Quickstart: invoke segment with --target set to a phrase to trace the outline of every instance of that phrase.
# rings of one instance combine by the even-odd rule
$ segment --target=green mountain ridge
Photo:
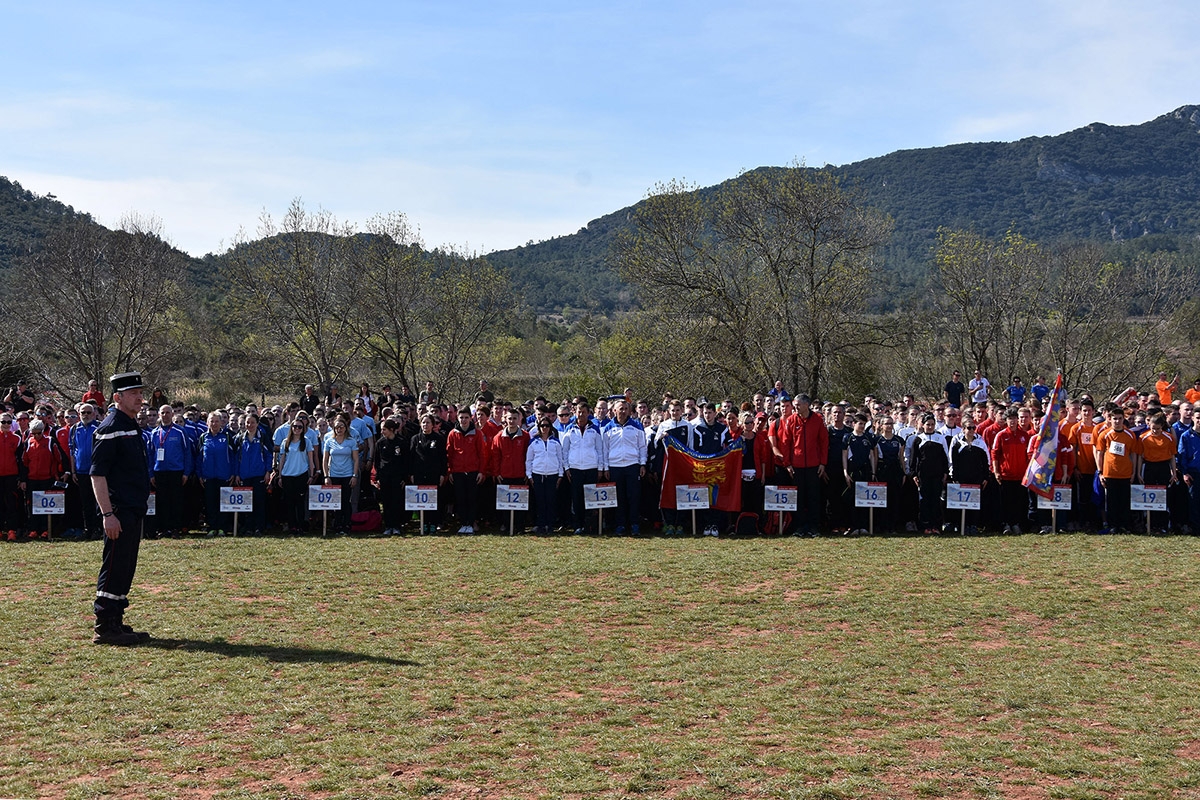
[[[911,301],[918,302],[926,286],[932,250],[940,227],[971,229],[986,236],[997,236],[1012,228],[1041,243],[1080,240],[1108,243],[1115,249],[1200,250],[1200,106],[1188,105],[1139,125],[1113,126],[1097,122],[1060,135],[1031,137],[1012,142],[971,143],[900,151],[841,166],[822,167],[859,192],[864,202],[890,215],[896,223],[893,238],[880,255],[885,279],[874,304],[884,311]],[[609,258],[613,240],[630,222],[638,203],[592,220],[576,233],[486,255],[489,261],[509,272],[514,285],[522,287],[526,306],[543,313],[572,309],[604,314],[637,306],[636,293],[611,270]],[[61,222],[83,214],[49,196],[38,196],[0,177],[0,270],[5,269]],[[188,278],[211,288],[224,255],[190,259]],[[727,182],[697,190],[703,195],[713,196]],[[767,166],[754,172],[790,169]]]
[[[887,282],[876,305],[889,307],[923,289],[938,228],[969,228],[988,236],[1000,235],[1011,227],[1043,244],[1075,239],[1121,244],[1141,239],[1148,249],[1181,249],[1200,240],[1200,106],[1185,106],[1144,124],[1118,127],[1097,122],[1062,135],[1026,138],[1015,142],[970,143],[901,151],[826,170],[862,194],[864,202],[894,217],[895,234],[881,256]],[[593,220],[578,233],[487,255],[491,262],[509,269],[526,288],[529,305],[546,311],[564,305],[601,311],[623,308],[631,295],[609,268],[606,258],[617,231],[629,223],[637,204]],[[760,167],[754,172],[781,170],[785,167]],[[714,192],[721,185],[700,189],[701,194]]]

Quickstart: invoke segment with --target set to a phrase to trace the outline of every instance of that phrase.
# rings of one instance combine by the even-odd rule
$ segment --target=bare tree
[[[830,174],[794,164],[790,169],[744,173],[723,187],[714,201],[705,203],[693,187],[677,182],[657,186],[635,213],[635,230],[619,239],[614,254],[622,277],[636,284],[646,305],[671,319],[700,322],[687,328],[702,338],[698,350],[712,354],[734,389],[756,389],[774,377],[782,377],[794,389],[817,393],[823,390],[830,374],[868,346],[884,342],[889,332],[865,311],[875,268],[873,253],[891,232],[890,220],[863,205],[856,194],[841,187]]]
[[[345,378],[364,347],[355,318],[361,307],[364,288],[356,283],[352,253],[354,226],[338,222],[328,211],[309,212],[297,198],[277,226],[269,215],[262,215],[258,241],[248,242],[243,235],[230,252],[224,270],[232,289],[229,300],[248,329],[261,331],[272,342],[279,344],[279,381],[313,382],[325,386]]]
[[[992,241],[972,232],[941,229],[934,260],[938,269],[934,300],[943,311],[944,335],[958,346],[961,362],[969,369],[978,369],[996,379],[1006,379],[1015,369],[1029,366],[1029,356],[1037,347],[1043,316],[1043,292],[1046,286],[1047,260],[1037,244],[1010,230],[1001,242]]]
[[[180,276],[187,257],[166,243],[152,227],[144,230],[140,219],[128,218],[127,230],[109,231],[85,219],[72,220],[49,235],[42,246],[18,264],[3,304],[10,319],[20,319],[25,357],[52,386],[64,394],[76,394],[90,379],[102,379],[111,373],[136,369],[151,374],[185,346],[184,324],[178,305]]]

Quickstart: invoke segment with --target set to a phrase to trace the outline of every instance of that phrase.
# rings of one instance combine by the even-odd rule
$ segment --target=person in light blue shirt
[[[359,478],[359,448],[357,442],[349,433],[349,425],[344,415],[340,415],[334,420],[332,434],[325,438],[323,462],[326,486],[341,486],[341,507],[336,519],[336,527],[339,533],[348,533],[350,525],[351,503],[350,495]]]
[[[279,451],[275,456],[275,466],[271,480],[278,480],[282,491],[284,515],[291,533],[298,534],[304,529],[307,509],[307,486],[314,473],[314,449],[310,445],[305,432],[307,428],[302,421],[294,420],[289,425],[289,433],[280,446]]]

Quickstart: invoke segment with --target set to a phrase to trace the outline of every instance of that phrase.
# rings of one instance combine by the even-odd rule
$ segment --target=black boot
[[[127,633],[131,633],[138,637],[138,642],[144,642],[148,641],[153,637],[150,633],[143,631],[136,631],[131,626],[122,623],[121,626],[123,632]]]
[[[137,645],[140,640],[136,633],[125,631],[119,618],[109,617],[97,617],[94,630],[93,644],[99,644],[125,646]]]

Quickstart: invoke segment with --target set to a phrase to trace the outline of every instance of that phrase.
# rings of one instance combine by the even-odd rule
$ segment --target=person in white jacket
[[[564,469],[563,450],[553,422],[546,416],[537,421],[535,434],[531,439],[526,452],[526,477],[530,484],[533,497],[535,520],[535,534],[549,534],[553,528],[555,520],[557,487],[562,484]]]
[[[639,534],[640,484],[646,473],[647,443],[644,426],[630,415],[630,405],[626,400],[619,400],[615,406],[615,417],[603,430],[608,478],[616,484],[618,504],[615,516],[615,534],[620,535],[627,533]]]

